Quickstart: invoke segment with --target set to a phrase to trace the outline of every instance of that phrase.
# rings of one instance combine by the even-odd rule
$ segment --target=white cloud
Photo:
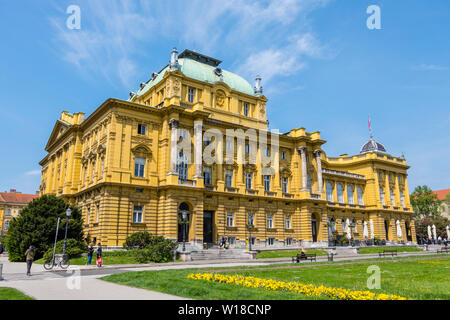
[[[161,40],[172,41],[174,45],[197,50],[209,55],[221,58],[220,54],[226,48],[235,48],[233,54],[235,61],[227,61],[245,74],[254,77],[255,73],[261,73],[265,82],[275,76],[290,75],[303,69],[306,65],[305,57],[317,57],[320,53],[321,47],[309,28],[306,15],[314,9],[326,5],[329,0],[281,0],[251,1],[247,0],[209,1],[200,0],[148,1],[131,1],[121,0],[109,1],[107,6],[100,0],[83,0],[78,3],[81,10],[81,30],[71,30],[66,27],[65,20],[69,16],[63,13],[66,8],[61,8],[59,17],[49,18],[56,34],[53,40],[62,59],[76,66],[80,72],[90,77],[91,73],[102,76],[115,85],[119,78],[121,86],[131,88],[139,81],[136,77],[140,69],[138,55],[148,57],[151,51],[147,48]]]
[[[413,66],[412,69],[418,71],[443,71],[450,70],[450,67],[443,66],[430,64],[420,64],[422,65]]]
[[[27,175],[39,175],[41,174],[41,170],[30,170],[32,171],[28,171],[23,174]]]

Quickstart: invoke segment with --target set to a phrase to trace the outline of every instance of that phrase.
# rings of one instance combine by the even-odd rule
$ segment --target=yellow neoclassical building
[[[110,246],[121,246],[128,235],[143,230],[182,242],[184,235],[189,246],[200,247],[205,243],[215,243],[223,236],[227,237],[232,247],[245,248],[249,238],[254,247],[318,246],[328,245],[328,241],[343,235],[358,240],[378,238],[396,242],[417,242],[407,182],[407,165],[405,159],[389,155],[383,145],[370,138],[357,155],[350,156],[328,157],[322,148],[325,142],[318,131],[310,132],[300,127],[284,134],[268,132],[266,105],[260,78],[256,78],[254,87],[241,77],[218,67],[222,61],[188,50],[179,54],[174,48],[168,65],[156,73],[135,92],[131,92],[129,100],[108,99],[86,118],[83,113],[70,113],[65,110],[56,122],[45,149],[49,154],[39,162],[42,167],[41,193],[61,196],[82,209],[85,232],[89,239]],[[187,219],[184,225],[182,212]]]

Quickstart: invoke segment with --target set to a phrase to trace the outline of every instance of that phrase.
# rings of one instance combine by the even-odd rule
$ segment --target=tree
[[[36,254],[35,259],[41,258],[48,249],[53,247],[57,223],[57,217],[61,218],[58,236],[59,240],[64,238],[66,218],[66,210],[68,206],[64,199],[53,196],[44,195],[34,200],[21,210],[20,216],[13,219],[10,224],[8,231],[7,240],[8,256],[10,261],[25,261],[25,251],[32,244],[35,248]],[[83,241],[82,219],[80,210],[76,207],[72,207],[72,212],[68,226],[67,238],[71,238],[79,241]]]
[[[426,217],[421,219],[417,221],[416,226],[416,233],[417,239],[428,239],[428,226],[435,225],[436,229],[436,237],[446,238],[447,236],[446,230],[446,226],[450,224],[450,220],[445,217],[441,216],[436,216],[432,217]]]
[[[440,215],[439,211],[442,201],[438,199],[437,195],[430,189],[425,185],[423,186],[417,186],[414,190],[410,197],[414,212],[414,216],[417,218],[430,217],[435,217]]]

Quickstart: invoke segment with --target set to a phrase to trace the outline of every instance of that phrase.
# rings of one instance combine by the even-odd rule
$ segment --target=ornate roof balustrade
[[[342,176],[353,178],[361,179],[365,179],[365,176],[357,174],[341,171],[339,171],[328,169],[323,168],[322,171],[323,173]]]

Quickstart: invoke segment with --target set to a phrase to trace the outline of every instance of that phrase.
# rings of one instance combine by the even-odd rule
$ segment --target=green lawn
[[[373,247],[369,248],[361,248],[359,251],[360,254],[370,254],[382,252],[383,250],[390,249],[394,249],[398,251],[396,252],[422,252],[424,251],[419,248],[415,247]]]
[[[139,264],[132,255],[131,251],[117,251],[115,252],[103,252],[102,257],[103,263],[104,265],[127,264]],[[70,261],[70,265],[86,265],[87,261],[87,256],[81,256],[83,257],[71,258]],[[94,254],[92,258],[92,265],[96,265],[96,255]],[[44,259],[42,258],[34,262],[40,264],[44,264]]]
[[[438,256],[431,259],[419,258],[405,258],[395,262],[390,259],[379,259],[351,264],[338,265],[343,262],[335,262],[328,265],[319,265],[311,267],[295,268],[277,268],[277,266],[224,268],[215,268],[214,272],[230,274],[239,274],[269,279],[299,282],[305,284],[323,285],[330,287],[339,287],[354,290],[368,290],[366,285],[369,275],[366,271],[369,266],[376,265],[380,267],[381,273],[381,289],[369,290],[378,293],[394,294],[409,298],[424,300],[433,299],[450,300],[450,279],[447,274],[450,266],[450,256]],[[300,299],[320,299],[316,297],[307,297],[299,294],[287,292],[273,292],[257,288],[247,288],[231,284],[215,283],[185,278],[191,272],[206,272],[205,268],[184,270],[175,270],[132,272],[111,275],[103,278],[105,280],[135,287],[142,288],[194,299],[210,299],[215,300],[222,299],[253,300],[273,299],[277,300]]]
[[[301,253],[301,250],[275,250],[271,251],[262,251],[257,253],[257,257],[258,259],[267,258],[273,258],[288,257],[292,257],[299,253]],[[308,250],[305,251],[308,253],[314,253],[318,256],[321,256],[326,255],[326,252],[322,250],[312,249]]]
[[[0,300],[34,300],[34,299],[13,288],[4,287],[0,287]]]

